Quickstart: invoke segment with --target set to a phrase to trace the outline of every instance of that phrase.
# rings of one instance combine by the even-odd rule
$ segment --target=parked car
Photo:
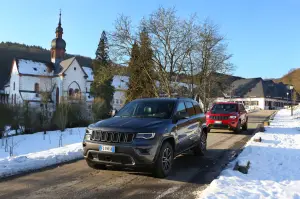
[[[147,167],[152,168],[154,174],[158,177],[164,177],[168,175],[172,168],[174,157],[190,149],[197,155],[204,155],[206,150],[207,136],[207,129],[205,119],[205,115],[197,102],[191,99],[181,98],[151,98],[147,99],[141,99],[135,100],[127,104],[119,111],[113,111],[113,117],[88,126],[83,142],[84,156],[88,165],[93,168],[101,169],[105,169],[107,165],[120,165],[124,167]]]
[[[248,117],[247,112],[243,104],[238,103],[234,102],[218,102],[213,105],[209,112],[206,113],[206,123],[209,130],[212,129],[228,129],[232,130],[237,133],[239,133],[241,128],[244,130],[247,130]]]

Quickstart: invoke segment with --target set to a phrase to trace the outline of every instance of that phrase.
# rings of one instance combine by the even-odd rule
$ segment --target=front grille
[[[91,140],[96,141],[106,142],[113,143],[129,143],[133,141],[134,135],[133,133],[128,133],[116,132],[98,131],[93,131],[92,133]]]
[[[228,120],[229,118],[229,116],[210,116],[210,119],[217,120]]]

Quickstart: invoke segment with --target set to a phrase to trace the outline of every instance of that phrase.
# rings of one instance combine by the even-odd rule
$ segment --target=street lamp
[[[289,89],[291,93],[291,98],[290,96],[291,100],[291,116],[293,116],[293,103],[292,98],[293,94],[292,96],[293,88],[295,88],[291,85],[289,85],[288,88]]]
[[[288,99],[289,93],[288,92],[286,93],[287,97],[287,108],[289,104],[288,100],[289,98]]]

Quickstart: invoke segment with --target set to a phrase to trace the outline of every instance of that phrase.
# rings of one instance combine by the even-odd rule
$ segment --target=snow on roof
[[[19,73],[23,74],[38,75],[49,76],[53,76],[53,71],[49,73],[48,70],[47,64],[44,62],[35,61],[31,60],[22,59],[18,59],[17,64],[18,62],[18,67]]]
[[[94,77],[92,68],[84,66],[82,67],[85,72],[86,73],[88,77],[87,80],[90,81],[94,81]]]
[[[129,80],[129,77],[127,76],[121,76],[118,75],[114,76],[112,84],[115,88],[116,89],[127,90],[128,88],[127,84]]]

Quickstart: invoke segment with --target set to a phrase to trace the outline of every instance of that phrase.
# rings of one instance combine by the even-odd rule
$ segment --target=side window
[[[244,105],[240,104],[240,111],[245,111]]]
[[[177,107],[176,111],[176,115],[181,115],[187,113],[185,105],[183,102],[180,102]]]
[[[195,114],[195,110],[192,103],[190,102],[185,102],[186,108],[189,115],[190,116],[196,115]]]
[[[193,103],[196,114],[200,114],[204,112],[203,111],[200,107],[199,104],[195,103]]]

